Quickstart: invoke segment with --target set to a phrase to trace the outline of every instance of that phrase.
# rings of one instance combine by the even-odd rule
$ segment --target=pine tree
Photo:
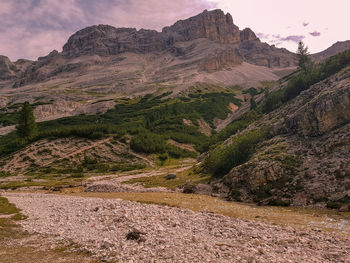
[[[253,110],[257,108],[257,105],[253,97],[252,99],[251,97],[250,102],[250,109]]]
[[[31,139],[37,135],[38,131],[37,125],[35,121],[35,117],[34,117],[32,108],[28,101],[23,104],[22,110],[20,112],[19,124],[16,127],[17,131],[21,138],[26,139]]]
[[[302,41],[299,41],[298,46],[297,53],[298,61],[298,65],[301,70],[305,72],[307,72],[310,68],[312,64],[312,62],[309,55],[308,48]]]

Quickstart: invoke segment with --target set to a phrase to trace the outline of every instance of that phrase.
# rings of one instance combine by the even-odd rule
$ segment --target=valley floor
[[[284,227],[247,220],[237,219],[208,212],[195,212],[190,210],[149,204],[145,204],[117,199],[107,199],[28,193],[6,193],[7,198],[30,217],[21,224],[28,231],[51,237],[54,242],[71,240],[74,244],[78,244],[81,248],[108,261],[115,262],[350,262],[350,239],[345,236],[311,230],[296,230],[291,227]],[[133,230],[135,234],[134,240],[130,234]],[[132,239],[128,240],[128,234]]]
[[[0,194],[17,206],[28,219],[17,221],[18,227],[12,230],[15,235],[6,238],[0,252],[0,262],[41,262],[98,262],[102,261],[109,262],[350,262],[350,214],[333,212],[328,210],[270,207],[258,207],[253,205],[228,202],[214,197],[191,194],[184,194],[163,188],[143,188],[140,184],[132,185],[132,180],[157,176],[163,179],[165,171],[157,170],[143,173],[123,174],[91,177],[80,187],[63,189],[55,194],[45,191],[5,191]],[[179,173],[188,167],[176,167],[173,172]],[[1,233],[7,228],[1,228]]]

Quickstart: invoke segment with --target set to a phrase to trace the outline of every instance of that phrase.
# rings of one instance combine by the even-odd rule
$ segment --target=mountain
[[[72,35],[64,46],[62,52],[54,51],[36,61],[21,60],[14,62],[5,57],[0,57],[2,76],[0,86],[0,141],[0,187],[5,189],[27,186],[75,185],[82,182],[87,174],[103,174],[170,165],[188,160],[196,164],[171,185],[187,192],[197,192],[217,195],[233,200],[273,205],[306,205],[350,209],[349,182],[350,92],[350,52],[346,51],[331,57],[307,71],[295,71],[295,54],[261,42],[250,29],[239,30],[230,15],[218,10],[204,12],[194,17],[179,21],[159,32],[151,30],[122,28],[101,25],[85,28]],[[37,119],[38,133],[34,138],[26,139],[11,131],[21,120],[20,113],[23,101],[30,101]],[[108,192],[117,189],[107,184]],[[210,180],[210,184],[193,185]]]
[[[317,53],[311,55],[312,59],[316,61],[317,62],[321,62],[325,60],[330,57],[347,50],[350,50],[350,40],[346,40],[348,41],[340,41],[332,45],[332,46],[321,52]]]
[[[172,96],[189,92],[192,89],[216,89],[220,87],[224,89],[237,85],[245,88],[260,86],[262,81],[275,81],[282,75],[290,72],[295,68],[296,62],[294,54],[284,49],[280,49],[261,42],[250,28],[241,30],[234,24],[231,15],[220,10],[206,11],[188,19],[179,21],[161,31],[129,28],[116,28],[106,25],[98,25],[85,28],[72,35],[64,46],[62,52],[53,51],[46,56],[32,62],[23,60],[12,63],[2,56],[0,65],[2,73],[0,79],[0,106],[20,103],[26,100],[33,102],[50,102],[52,106],[39,106],[35,112],[39,120],[86,113],[97,113],[92,103],[99,103],[104,110],[114,106],[111,102],[105,103],[99,101],[113,101],[115,97],[132,96],[140,96],[161,91],[172,91]]]

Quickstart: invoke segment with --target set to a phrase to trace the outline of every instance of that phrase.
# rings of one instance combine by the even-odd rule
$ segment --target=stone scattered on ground
[[[116,199],[87,198],[57,195],[40,194],[6,193],[6,197],[30,217],[21,223],[25,230],[52,237],[56,241],[69,240],[95,255],[107,261],[130,262],[350,262],[350,238],[340,235],[309,230],[296,230],[290,227],[283,227],[247,220],[236,219],[206,212],[197,212],[172,207],[144,204]]]

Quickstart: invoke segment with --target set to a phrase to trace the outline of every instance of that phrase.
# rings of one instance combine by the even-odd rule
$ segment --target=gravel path
[[[269,225],[247,220],[241,220],[205,212],[195,212],[188,210],[156,205],[149,205],[116,199],[87,198],[57,195],[39,194],[5,193],[10,202],[16,204],[29,218],[22,222],[23,227],[30,232],[35,232],[46,235],[51,235],[54,240],[70,240],[96,255],[112,262],[116,261],[121,262],[350,262],[350,238],[314,231],[297,231],[292,228]],[[136,229],[142,233],[138,236],[137,230],[132,235],[128,233]]]

